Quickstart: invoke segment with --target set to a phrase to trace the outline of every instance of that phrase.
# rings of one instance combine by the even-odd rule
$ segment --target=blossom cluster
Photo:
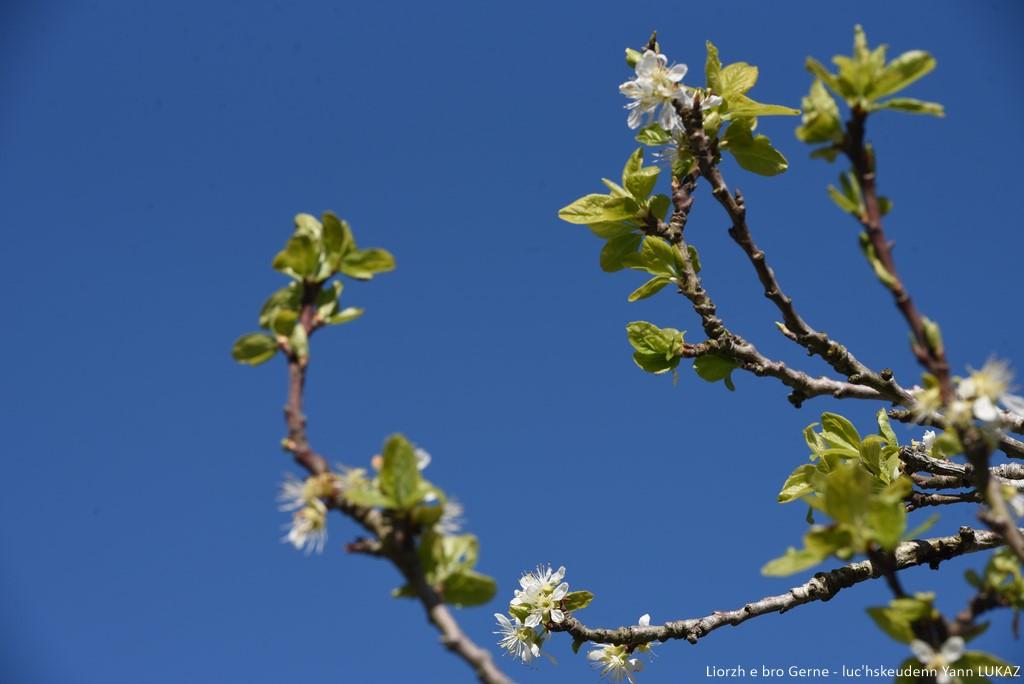
[[[542,646],[550,634],[549,630],[566,623],[570,611],[585,607],[593,597],[589,592],[569,592],[569,585],[564,580],[565,566],[554,570],[549,566],[537,566],[535,571],[523,574],[509,606],[509,614],[495,613],[498,626],[499,645],[508,653],[525,664],[529,664],[542,655]],[[602,676],[614,682],[626,681],[635,684],[634,674],[643,669],[643,664],[634,654],[651,654],[651,643],[632,647],[615,644],[594,644],[587,657]],[[642,615],[637,626],[649,627],[650,615]]]
[[[569,583],[563,581],[566,571],[564,565],[553,571],[550,566],[537,566],[536,571],[523,574],[519,581],[520,589],[514,590],[514,596],[509,605],[509,615],[495,613],[499,628],[499,645],[514,657],[528,664],[541,655],[541,646],[549,635],[546,625],[553,623],[562,623],[566,616],[562,603],[568,594]]]
[[[283,484],[278,498],[281,503],[279,508],[284,511],[294,511],[290,525],[286,526],[288,530],[282,541],[292,544],[296,549],[303,550],[308,554],[313,552],[322,553],[327,537],[327,507],[323,500],[333,497],[340,488],[341,478],[333,473],[325,473],[299,480],[289,475]]]
[[[963,426],[976,419],[986,428],[997,431],[1002,430],[1007,419],[1024,417],[1024,397],[1011,393],[1013,374],[1006,362],[998,359],[989,359],[979,370],[972,369],[966,378],[957,378],[955,397],[949,406],[943,406],[938,387],[931,378],[924,388],[918,387],[914,389],[914,396],[917,403],[916,411],[923,416],[936,412],[944,412],[954,424]],[[1009,414],[1000,410],[1000,404]]]

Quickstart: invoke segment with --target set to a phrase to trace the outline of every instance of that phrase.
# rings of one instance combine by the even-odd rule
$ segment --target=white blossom
[[[594,646],[587,656],[594,667],[600,670],[600,674],[613,682],[620,682],[625,680],[631,684],[636,684],[633,674],[642,670],[643,664],[639,659],[630,657],[626,647],[622,645],[605,644]]]
[[[922,443],[925,450],[931,456],[932,449],[936,438],[936,433],[932,430],[927,430],[924,434],[922,438]]]
[[[1001,420],[1001,414],[996,404],[1000,403],[1014,413],[1020,413],[1024,406],[1024,398],[1009,393],[1013,375],[1007,363],[1001,360],[993,358],[987,361],[980,370],[972,370],[970,375],[958,383],[956,394],[958,400],[970,406],[970,412],[980,421],[991,425]]]
[[[315,501],[295,512],[287,535],[281,541],[290,543],[297,549],[304,549],[307,555],[314,551],[322,553],[327,538],[326,519],[326,506],[318,500]]]
[[[279,509],[283,511],[297,510],[322,498],[330,498],[335,492],[336,487],[340,487],[341,481],[332,473],[325,473],[300,480],[288,473],[282,485],[278,497],[280,502]]]
[[[538,566],[535,572],[524,574],[519,581],[521,589],[516,591],[509,605],[521,605],[528,609],[529,613],[524,624],[530,628],[545,622],[561,623],[565,618],[560,601],[568,594],[568,583],[561,581],[565,574],[564,565],[555,571],[548,567]]]
[[[435,530],[442,535],[454,535],[461,531],[465,522],[463,517],[464,509],[462,505],[453,498],[447,500],[443,505],[441,517],[435,526]]]
[[[423,471],[431,462],[432,458],[429,452],[424,449],[417,447],[414,451],[418,470]]]
[[[937,684],[949,684],[952,680],[948,672],[949,666],[963,656],[965,644],[963,637],[956,636],[948,639],[943,643],[937,654],[928,643],[916,639],[911,642],[910,648],[919,661],[928,667],[935,670]]]
[[[500,636],[498,644],[510,654],[528,664],[541,653],[538,638],[532,627],[525,626],[518,617],[512,616],[512,618],[500,613],[493,614],[498,621],[499,631],[493,633]]]
[[[633,129],[639,128],[646,114],[651,121],[657,121],[666,132],[680,126],[673,102],[681,96],[685,102],[686,92],[680,84],[688,69],[685,64],[678,64],[668,67],[666,56],[647,49],[637,62],[635,69],[635,78],[620,85],[618,90],[633,101],[625,106],[629,113],[627,120],[629,127]]]

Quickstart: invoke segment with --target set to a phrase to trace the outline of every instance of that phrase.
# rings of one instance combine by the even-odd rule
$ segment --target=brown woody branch
[[[912,349],[920,364],[935,377],[943,405],[951,406],[955,397],[948,361],[941,342],[929,338],[924,319],[898,275],[892,253],[893,243],[886,237],[881,220],[881,207],[876,186],[876,160],[872,150],[865,140],[867,112],[859,107],[853,107],[842,147],[852,165],[864,202],[864,209],[859,218],[877,258],[889,277],[886,284],[912,333]],[[1003,497],[999,483],[991,479],[988,468],[992,449],[989,442],[976,426],[968,425],[956,428],[967,459],[974,468],[972,481],[976,491],[983,493],[988,508],[979,511],[979,517],[985,524],[1005,537],[1006,543],[1019,559],[1024,563],[1024,537],[1019,533]]]
[[[477,646],[462,630],[438,591],[427,582],[414,545],[414,538],[399,520],[388,520],[378,510],[352,504],[339,492],[327,505],[355,521],[373,535],[374,539],[358,539],[347,547],[352,552],[387,558],[393,563],[413,590],[426,612],[428,620],[439,632],[442,645],[468,664],[483,684],[511,684],[511,680],[497,668],[489,651]],[[282,346],[288,361],[289,383],[288,399],[284,410],[287,434],[284,444],[297,463],[314,476],[330,471],[327,461],[310,447],[306,430],[306,419],[303,413],[303,394],[308,358],[300,356],[283,342]],[[318,326],[315,315],[319,284],[304,283],[300,314],[297,325],[303,325],[309,336]]]
[[[731,193],[718,166],[714,145],[705,132],[699,102],[689,109],[677,102],[675,107],[685,126],[688,145],[697,162],[700,173],[711,186],[712,194],[729,216],[732,223],[728,233],[741,248],[753,266],[766,297],[776,306],[783,318],[783,333],[813,354],[820,356],[834,369],[845,376],[851,383],[863,385],[876,391],[878,398],[896,404],[912,403],[912,396],[896,382],[891,372],[877,373],[862,363],[845,347],[809,325],[796,311],[791,297],[786,295],[767,261],[765,253],[754,242],[746,217],[746,207],[740,192]]]
[[[843,589],[882,575],[882,570],[871,559],[849,564],[827,572],[816,573],[813,578],[783,594],[766,597],[730,611],[716,611],[707,616],[671,621],[659,626],[630,626],[615,628],[590,628],[571,615],[561,624],[547,625],[554,630],[567,632],[577,640],[626,645],[632,647],[651,642],[681,639],[694,643],[720,627],[727,625],[735,626],[755,617],[772,613],[782,613],[807,603],[830,600]],[[1003,544],[1002,539],[996,533],[963,527],[957,535],[904,542],[897,547],[894,553],[895,570],[900,570],[921,565],[928,565],[935,570],[943,561],[966,554],[994,548]]]
[[[867,385],[841,381],[825,377],[814,377],[765,356],[751,343],[735,333],[729,331],[717,313],[717,307],[706,290],[690,259],[689,249],[684,239],[684,231],[693,203],[693,194],[700,172],[695,170],[685,176],[672,179],[673,214],[666,223],[649,213],[645,226],[645,233],[667,240],[680,252],[684,273],[677,290],[688,299],[701,320],[703,329],[709,340],[696,345],[685,345],[682,351],[685,358],[694,358],[709,354],[718,354],[732,359],[742,369],[759,376],[774,377],[793,390],[789,396],[791,402],[798,407],[806,399],[819,396],[876,400],[888,400],[886,395]]]

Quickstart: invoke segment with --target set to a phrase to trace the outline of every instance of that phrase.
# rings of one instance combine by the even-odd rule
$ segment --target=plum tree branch
[[[735,626],[755,617],[772,613],[784,613],[798,606],[817,601],[828,601],[842,590],[862,582],[882,576],[882,569],[871,560],[864,560],[816,574],[809,580],[781,595],[768,596],[731,611],[716,611],[707,616],[671,621],[659,626],[628,626],[616,628],[590,628],[571,615],[561,624],[548,625],[552,630],[567,632],[577,640],[635,647],[649,642],[682,639],[694,643],[724,625]],[[962,527],[957,535],[904,542],[897,547],[894,553],[895,569],[900,570],[921,565],[928,565],[935,570],[943,561],[966,554],[995,548],[1003,544],[1001,537],[993,532]]]
[[[845,347],[808,324],[796,311],[792,298],[785,294],[772,268],[768,265],[765,253],[754,242],[746,217],[746,205],[740,192],[731,193],[718,166],[713,144],[704,130],[702,113],[698,101],[690,108],[677,101],[675,107],[685,126],[688,146],[697,162],[700,173],[711,186],[712,194],[728,215],[732,223],[728,233],[747,256],[757,275],[765,296],[776,306],[783,318],[783,332],[787,337],[823,359],[835,370],[845,376],[851,383],[864,385],[876,391],[877,397],[895,404],[908,404],[913,402],[911,395],[896,382],[891,372],[875,372],[862,363]]]
[[[352,519],[373,535],[375,539],[361,539],[349,545],[349,551],[387,558],[399,570],[425,610],[428,620],[439,631],[441,644],[471,667],[479,680],[485,684],[511,684],[511,680],[497,668],[490,653],[473,642],[463,631],[439,591],[428,583],[411,537],[400,520],[389,520],[376,509],[352,504],[339,490],[327,505]],[[305,416],[303,412],[303,394],[309,357],[300,355],[281,339],[280,344],[287,358],[289,378],[288,399],[284,410],[287,433],[284,446],[293,456],[295,461],[312,475],[319,475],[330,471],[327,460],[312,449],[307,436]],[[317,327],[315,316],[320,285],[306,282],[304,286],[298,325],[303,326],[310,337]]]

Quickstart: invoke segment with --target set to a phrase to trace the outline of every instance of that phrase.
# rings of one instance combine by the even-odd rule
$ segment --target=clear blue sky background
[[[863,22],[873,42],[934,51],[940,68],[907,94],[946,103],[946,120],[891,114],[872,123],[883,187],[897,206],[889,222],[901,268],[925,312],[941,321],[956,368],[999,354],[1021,365],[1019,196],[1022,10],[1018,3],[601,3],[279,3],[6,2],[0,14],[0,220],[5,230],[0,295],[7,318],[3,347],[4,490],[0,511],[0,681],[23,683],[110,682],[469,681],[465,666],[438,647],[418,605],[388,598],[398,579],[388,565],[340,551],[357,530],[333,518],[327,554],[308,559],[278,541],[286,516],[275,509],[276,487],[291,464],[278,448],[285,380],[280,361],[254,370],[234,365],[227,352],[237,334],[253,329],[262,298],[282,281],[268,266],[298,211],[336,210],[352,222],[362,242],[394,250],[397,272],[347,289],[347,303],[368,307],[363,321],[317,336],[307,402],[313,441],[330,459],[363,465],[390,432],[401,430],[434,454],[429,476],[463,501],[483,548],[479,568],[499,578],[501,600],[460,614],[468,633],[485,644],[520,572],[541,561],[567,565],[571,584],[598,594],[584,618],[593,625],[624,625],[649,611],[656,622],[736,607],[805,579],[763,579],[758,567],[801,538],[804,508],[774,503],[781,480],[807,457],[799,430],[835,403],[815,401],[796,412],[776,382],[741,375],[734,395],[684,369],[678,386],[634,368],[623,325],[640,318],[697,332],[696,319],[678,296],[626,304],[641,275],[600,273],[597,239],[556,219],[557,208],[617,174],[633,146],[616,86],[628,77],[621,50],[659,28],[664,50],[699,74],[708,37],[728,61],[747,60],[762,67],[757,98],[797,106],[809,83],[802,60],[848,51],[854,22]],[[725,163],[729,180],[746,191],[753,230],[803,313],[876,367],[890,366],[909,384],[916,376],[903,325],[856,250],[856,227],[832,206],[823,189],[839,169],[811,160],[792,135],[796,120],[763,120],[763,128],[792,162],[787,175],[762,180]],[[873,628],[862,608],[889,598],[876,582],[784,616],[767,616],[691,644],[664,644],[643,682],[701,681],[706,665],[897,664],[908,652]],[[707,285],[728,322],[771,354],[824,372],[778,335],[748,264],[726,235],[726,219],[702,191],[688,231],[704,258]],[[597,677],[561,637],[550,648],[562,663],[529,671],[506,659],[501,663],[522,682],[591,682]],[[957,611],[968,593],[960,574],[985,560],[977,555],[937,572],[907,572],[908,588],[940,591],[940,606]],[[978,645],[1011,658],[1021,651],[1002,614]],[[875,406],[843,407],[867,431]],[[953,532],[964,517],[944,510],[938,532]]]

